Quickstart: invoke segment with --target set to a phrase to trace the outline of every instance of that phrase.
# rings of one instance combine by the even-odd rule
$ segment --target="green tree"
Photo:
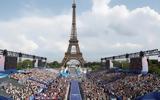
[[[122,61],[121,64],[122,65],[121,68],[124,69],[129,69],[129,65],[130,65],[128,61]]]
[[[48,66],[51,68],[60,68],[61,66],[61,65],[58,61],[54,61],[50,63],[48,63]]]
[[[20,61],[17,65],[17,68],[18,70],[30,68],[33,68],[33,62],[30,60],[25,60],[21,62]]]
[[[87,65],[86,66],[90,68],[94,71],[99,70],[101,67],[101,63],[99,62],[89,62],[85,64]]]
[[[149,72],[152,73],[156,74],[160,76],[160,64],[159,66],[158,60],[149,60]]]

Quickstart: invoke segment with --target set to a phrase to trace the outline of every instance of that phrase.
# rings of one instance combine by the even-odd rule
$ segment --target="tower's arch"
[[[66,62],[63,63],[66,65],[70,63],[74,63],[76,65],[83,67],[84,66],[84,62],[81,60],[77,58],[69,58],[71,59],[67,59]]]
[[[66,64],[70,67],[77,67],[81,65],[80,61],[79,61],[75,59],[73,59],[69,60]]]

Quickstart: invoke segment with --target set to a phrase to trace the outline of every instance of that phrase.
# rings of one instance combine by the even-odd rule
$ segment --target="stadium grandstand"
[[[158,74],[149,72],[145,73],[135,73],[131,71],[127,71],[124,69],[118,68],[114,68],[114,63],[112,68],[107,63],[109,59],[114,57],[107,57],[105,65],[103,64],[99,65],[100,69],[92,71],[87,71],[89,72],[84,71],[84,68],[77,66],[72,67],[68,66],[56,69],[43,67],[37,67],[29,68],[21,70],[11,70],[13,71],[4,70],[0,72],[0,100],[57,100],[113,100],[111,99],[126,100],[130,99],[133,100],[146,100],[146,98],[154,99],[155,100],[159,100],[160,96],[160,79]],[[131,57],[130,59],[138,57],[142,59],[137,61],[144,61],[143,58],[150,52],[144,52],[143,55],[140,51],[139,53],[133,53],[138,56],[129,56],[125,58]],[[140,69],[143,70],[144,68],[143,63],[140,63],[142,68]],[[114,60],[121,57],[115,56]],[[151,64],[147,64],[149,69]],[[154,55],[158,55],[155,52],[154,50]],[[89,68],[85,68],[86,71]],[[157,59],[157,64],[159,64],[158,61]],[[128,68],[131,70],[133,68]],[[132,63],[132,61],[129,62]]]

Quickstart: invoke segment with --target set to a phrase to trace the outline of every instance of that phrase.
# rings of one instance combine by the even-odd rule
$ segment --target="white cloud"
[[[111,1],[109,0],[91,0],[93,1],[93,5],[92,8],[93,12],[98,13],[105,13],[108,8],[107,4]]]
[[[17,37],[19,38],[19,41],[17,42],[21,41],[19,42],[21,43],[15,43],[19,45],[16,47],[22,47],[18,49],[21,51],[26,52],[32,52],[38,48],[39,48],[37,44],[32,40],[28,40],[24,35],[22,36]]]
[[[128,10],[125,5],[118,5],[111,8],[107,5],[111,0],[93,0],[93,4],[92,8],[84,12],[78,16],[78,22],[77,20],[78,28],[78,38],[80,42],[81,51],[83,52],[86,59],[89,60],[98,60],[102,57],[106,56],[119,54],[124,53],[156,48],[160,48],[158,36],[160,38],[160,14],[149,7],[138,8],[133,10]],[[71,27],[71,10],[69,9],[67,14],[56,15],[48,17],[37,15],[26,16],[15,19],[12,19],[8,21],[0,21],[0,48],[4,49],[15,50],[25,52],[33,53],[44,56],[48,56],[50,59],[59,60],[63,59],[64,53],[67,49],[68,43]]]
[[[127,49],[125,48],[130,49],[135,49],[133,48],[141,49],[142,47],[142,46],[138,44],[128,43],[122,43],[124,44],[120,43],[117,43],[113,45],[112,48],[115,49],[122,49],[120,48]]]

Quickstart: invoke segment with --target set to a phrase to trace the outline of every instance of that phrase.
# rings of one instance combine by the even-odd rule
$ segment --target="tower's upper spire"
[[[72,8],[76,8],[76,0],[73,0],[72,7]]]
[[[73,7],[72,18],[72,27],[71,36],[71,40],[77,40],[77,35],[76,22],[76,0],[73,0],[72,9]]]
[[[73,4],[76,4],[76,0],[73,0]]]

